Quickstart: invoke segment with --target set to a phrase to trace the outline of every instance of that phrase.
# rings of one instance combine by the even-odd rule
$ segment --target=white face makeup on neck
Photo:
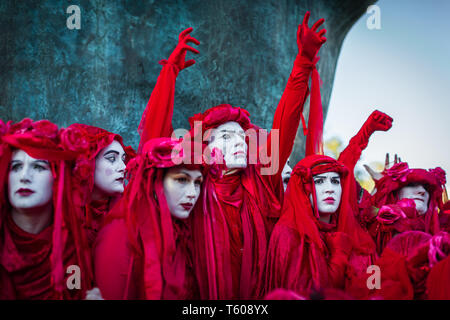
[[[122,146],[118,141],[114,140],[110,145],[102,149],[96,157],[94,181],[94,192],[97,196],[106,198],[120,195],[124,190],[124,184],[125,170],[126,166],[125,161],[126,155]]]
[[[216,148],[220,150],[224,157],[225,163],[229,169],[242,169],[247,167],[247,151],[248,147],[245,138],[245,133],[241,126],[237,122],[231,121],[223,124],[214,129],[211,135],[208,145],[210,149]]]
[[[317,203],[319,214],[322,216],[327,216],[334,213],[338,210],[341,201],[342,189],[340,179],[340,175],[336,172],[327,172],[313,176],[314,185],[315,185]],[[313,204],[312,198],[311,194],[311,201]]]
[[[284,188],[285,192],[286,191],[288,183],[290,179],[292,171],[292,169],[289,165],[289,163],[288,161],[285,165],[281,174]]]
[[[49,163],[45,160],[41,160],[30,157],[27,153],[22,150],[15,150],[12,155],[8,179],[8,195],[9,201],[12,207],[19,211],[33,209],[40,210],[52,205],[53,185],[54,178]]]
[[[189,170],[183,167],[174,167],[169,169],[168,169],[164,176],[163,183],[164,194],[170,211],[173,217],[181,219],[185,219],[189,217],[189,215],[198,199],[200,194],[202,181],[203,181],[202,173],[198,170]]]
[[[416,207],[417,212],[422,215],[428,211],[428,206],[430,195],[429,197],[429,192],[425,189],[423,185],[419,184],[411,184],[400,189],[398,195],[399,200],[405,199],[410,199],[414,200]]]

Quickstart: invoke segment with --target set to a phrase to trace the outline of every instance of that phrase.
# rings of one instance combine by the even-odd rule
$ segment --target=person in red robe
[[[401,161],[389,169],[385,170],[381,179],[375,181],[376,192],[373,196],[372,203],[375,207],[380,208],[377,215],[372,220],[368,227],[369,232],[374,239],[377,245],[377,251],[380,255],[387,243],[397,234],[406,231],[421,231],[434,235],[440,231],[438,213],[439,207],[442,207],[442,198],[443,186],[446,182],[445,176],[445,172],[439,167],[427,170],[423,169],[410,169],[407,163]]]
[[[1,286],[0,299],[83,299],[87,290],[91,289],[93,280],[92,274],[90,249],[73,204],[72,192],[75,187],[70,171],[70,161],[74,160],[77,154],[66,150],[66,146],[62,135],[64,129],[59,130],[56,125],[46,120],[36,121],[25,119],[17,123],[0,123],[0,282]]]
[[[270,240],[267,259],[266,292],[270,293],[274,290],[281,288],[293,291],[302,296],[309,297],[313,294],[335,289],[342,292],[353,275],[364,273],[374,257],[375,246],[371,238],[357,223],[350,201],[350,185],[354,183],[349,177],[348,168],[343,164],[329,157],[321,155],[310,155],[301,160],[294,168],[285,196],[281,217],[275,227]]]
[[[272,129],[268,136],[263,134],[252,140],[252,131],[256,136],[260,129],[251,123],[249,113],[244,109],[226,104],[219,105],[189,119],[191,126],[190,135],[195,139],[199,137],[208,141],[209,150],[219,149],[224,156],[226,168],[221,178],[205,178],[203,215],[195,215],[193,224],[196,259],[196,271],[202,299],[258,299],[264,295],[264,280],[267,246],[270,234],[279,216],[284,192],[281,175],[282,170],[291,152],[298,126],[302,117],[303,106],[308,93],[308,80],[313,73],[312,106],[320,100],[318,73],[314,66],[317,61],[316,54],[326,40],[323,36],[327,30],[316,31],[325,20],[318,20],[312,28],[308,28],[309,11],[298,28],[297,39],[299,52],[284,92],[275,113]],[[267,152],[266,154],[258,153],[258,148]],[[272,146],[279,146],[278,150],[272,150]],[[268,157],[270,161],[265,162],[264,156]],[[269,169],[266,174],[263,169]]]
[[[134,150],[130,147],[124,145],[122,137],[120,135],[112,133],[100,128],[83,124],[76,123],[69,126],[63,133],[67,149],[77,153],[77,158],[72,164],[74,181],[76,185],[74,192],[74,199],[80,215],[84,221],[84,227],[88,235],[89,243],[93,244],[96,236],[102,225],[105,217],[123,193],[124,189],[125,171],[126,163],[135,156]]]
[[[140,140],[137,157],[128,165],[133,177],[127,187],[123,198],[118,202],[95,244],[95,260],[96,280],[104,299],[191,299],[197,297],[197,285],[190,270],[192,267],[190,222],[193,218],[181,219],[173,216],[167,201],[162,183],[169,169],[192,169],[198,173],[201,167],[197,165],[176,166],[171,160],[170,156],[172,149],[179,145],[177,141],[169,139],[172,133],[172,122],[175,84],[176,77],[180,71],[194,64],[195,60],[185,60],[187,51],[198,53],[196,49],[190,47],[188,43],[200,44],[198,40],[190,36],[193,29],[189,28],[180,33],[178,44],[168,59],[160,62],[163,66],[155,87],[144,111],[138,129]],[[192,180],[190,177],[182,174],[179,180]],[[196,206],[192,211],[201,213],[201,209]],[[113,252],[108,248],[114,248]],[[161,196],[156,198],[157,193]],[[183,189],[180,184],[179,189]]]
[[[129,163],[128,168],[132,177],[123,196],[108,217],[106,225],[101,230],[97,238],[94,251],[96,283],[104,299],[198,299],[197,284],[193,270],[191,223],[190,215],[200,195],[203,176],[202,153],[198,154],[183,149],[182,142],[168,138],[155,138],[147,141],[138,156]]]

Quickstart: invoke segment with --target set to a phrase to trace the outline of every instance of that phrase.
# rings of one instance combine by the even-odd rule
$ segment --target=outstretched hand
[[[381,111],[376,110],[371,113],[368,119],[368,123],[370,127],[373,131],[385,131],[389,130],[392,126],[393,119],[389,116]]]
[[[200,42],[189,34],[194,30],[191,26],[190,28],[186,29],[179,34],[179,41],[176,47],[168,59],[169,62],[178,66],[180,70],[187,68],[195,64],[195,60],[191,59],[192,60],[185,61],[187,51],[190,51],[198,55],[199,51],[187,44],[191,42],[199,46]]]
[[[323,18],[319,20],[309,29],[308,23],[310,15],[309,10],[305,15],[302,23],[298,26],[297,35],[297,41],[299,53],[310,60],[313,61],[322,45],[328,40],[324,37],[326,30],[325,28],[319,31],[316,30],[326,21]]]

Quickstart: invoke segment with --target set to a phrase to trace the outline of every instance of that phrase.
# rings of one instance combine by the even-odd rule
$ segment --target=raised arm
[[[308,83],[311,73],[315,67],[317,53],[326,40],[323,36],[327,30],[316,31],[324,23],[324,19],[319,20],[309,29],[308,22],[311,12],[307,12],[304,17],[303,22],[298,26],[297,35],[298,54],[294,62],[293,68],[282,96],[275,113],[272,128],[268,140],[269,151],[272,143],[279,144],[279,152],[271,155],[272,164],[278,161],[278,166],[274,166],[277,170],[274,176],[279,176],[292,150],[297,130],[302,114],[305,101],[309,92]],[[279,142],[275,138],[274,130],[278,130],[279,136]]]
[[[164,66],[160,73],[155,87],[152,93],[141,119],[138,130],[141,137],[138,150],[138,153],[140,153],[144,145],[149,139],[163,137],[170,137],[173,131],[172,124],[172,118],[173,114],[176,78],[179,72],[184,69],[195,64],[195,60],[191,60],[185,61],[187,50],[196,54],[200,52],[196,49],[191,47],[188,43],[201,44],[198,40],[189,35],[194,28],[188,28],[180,33],[178,44],[168,59],[159,62]]]
[[[349,170],[353,172],[355,166],[358,160],[360,159],[362,152],[367,146],[369,142],[369,139],[374,132],[379,131],[388,131],[392,126],[393,119],[385,113],[376,110],[372,112],[359,131],[350,141],[347,147],[341,153],[338,160],[346,165]]]

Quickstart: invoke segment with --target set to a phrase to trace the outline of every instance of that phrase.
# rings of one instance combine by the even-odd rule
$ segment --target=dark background
[[[177,44],[178,34],[187,27],[194,27],[192,35],[201,42],[195,65],[181,72],[177,80],[173,126],[177,128],[189,128],[187,117],[221,103],[228,103],[249,110],[253,123],[270,130],[275,109],[283,91],[297,53],[296,30],[307,9],[312,12],[310,26],[321,17],[325,18],[328,41],[320,51],[321,59],[317,67],[323,81],[322,96],[325,116],[328,107],[336,65],[342,43],[349,29],[375,0],[350,1],[324,0],[254,0],[250,1],[228,0],[131,1],[127,0],[22,1],[2,0],[0,4],[0,74],[0,118],[6,121],[11,120],[18,121],[26,117],[34,119],[48,119],[63,127],[78,122],[97,126],[122,135],[126,144],[137,147],[139,138],[136,130],[161,68],[157,61],[167,58]],[[81,10],[81,30],[69,30],[65,23],[70,14],[65,12],[70,5],[78,5]],[[291,161],[294,165],[302,157],[304,150],[304,138],[300,127]],[[306,105],[305,119],[309,113]]]

